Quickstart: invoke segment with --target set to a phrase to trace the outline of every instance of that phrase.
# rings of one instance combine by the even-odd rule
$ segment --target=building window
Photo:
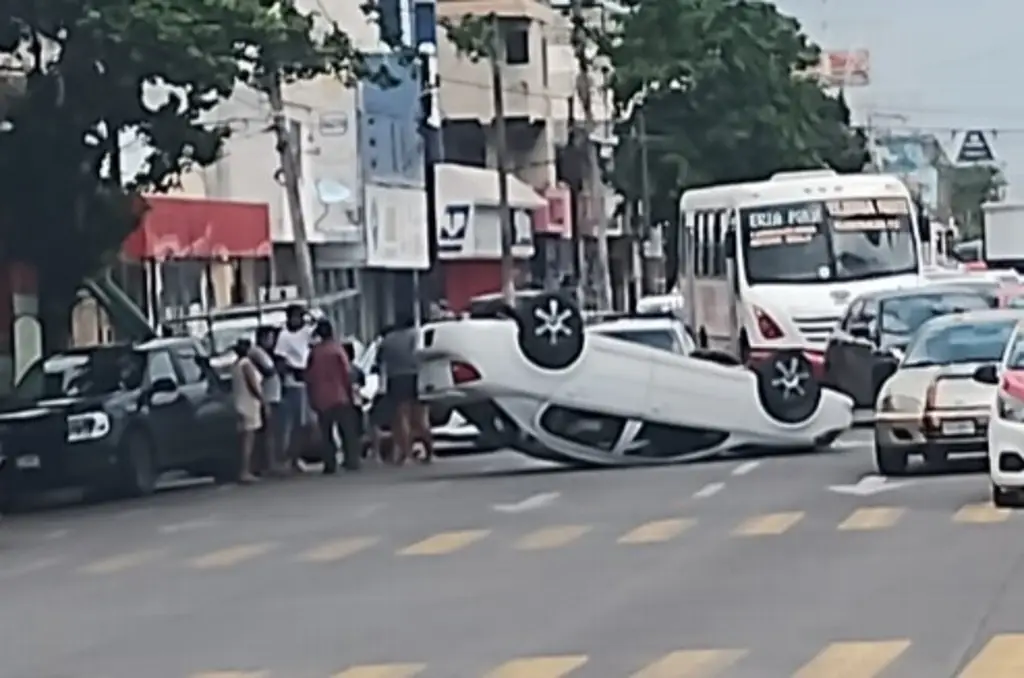
[[[502,22],[502,30],[504,35],[505,51],[505,60],[508,65],[524,65],[529,63],[529,22],[521,20],[507,20]]]

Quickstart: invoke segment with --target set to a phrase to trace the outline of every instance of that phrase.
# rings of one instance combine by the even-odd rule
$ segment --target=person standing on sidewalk
[[[319,341],[311,348],[305,381],[311,405],[316,415],[319,426],[325,474],[334,474],[337,469],[337,450],[334,440],[335,430],[340,434],[344,455],[345,470],[359,470],[361,462],[361,449],[359,437],[358,412],[351,377],[351,366],[343,346],[336,340],[331,322],[325,319],[318,322],[314,332]]]
[[[261,376],[251,357],[252,343],[247,339],[240,339],[234,348],[238,358],[231,369],[232,398],[237,417],[240,442],[240,469],[239,482],[246,484],[254,482],[257,478],[253,472],[253,454],[257,435],[263,425],[262,415],[264,408]]]
[[[306,322],[306,310],[301,304],[293,304],[286,309],[286,325],[280,332],[274,345],[274,358],[277,363],[282,385],[281,410],[281,454],[290,460],[292,470],[301,471],[300,459],[302,445],[307,442],[304,435],[311,424],[311,413],[308,402],[304,376],[309,357],[313,329]]]
[[[384,333],[378,353],[378,371],[382,374],[385,384],[385,399],[390,402],[388,408],[391,412],[392,462],[400,466],[411,457],[415,441],[414,433],[420,428],[413,419],[419,415],[418,404],[418,365],[415,358],[415,345],[417,336],[413,318],[406,314],[391,328]]]
[[[281,434],[283,430],[281,408],[282,392],[281,377],[272,357],[277,337],[277,329],[271,326],[262,326],[257,329],[256,343],[251,353],[252,360],[263,377],[262,388],[265,409],[263,413],[264,427],[261,433],[262,453],[266,470],[272,473],[279,473],[287,470],[288,461],[284,453],[284,446]]]

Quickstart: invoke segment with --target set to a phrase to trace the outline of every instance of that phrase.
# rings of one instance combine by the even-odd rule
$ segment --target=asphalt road
[[[167,492],[146,501],[44,511],[0,522],[0,678],[508,678],[787,678],[1019,678],[1024,675],[1024,634],[1024,589],[1024,542],[1020,516],[987,508],[987,478],[973,473],[919,476],[896,483],[860,482],[871,470],[869,451],[860,432],[828,454],[733,460],[670,468],[606,471],[556,471],[508,453],[438,462],[433,468],[371,471],[360,476],[308,477],[247,488],[202,488]]]

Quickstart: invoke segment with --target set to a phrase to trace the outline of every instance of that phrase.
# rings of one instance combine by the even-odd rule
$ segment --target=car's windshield
[[[142,382],[145,366],[145,356],[139,352],[123,349],[105,349],[87,353],[58,354],[45,359],[40,359],[30,366],[15,386],[12,394],[17,400],[34,401],[50,398],[102,395],[120,390],[138,388]]]
[[[824,281],[849,281],[916,272],[919,268],[918,253],[910,202],[899,198],[815,201],[762,206],[741,210],[740,219],[743,265],[748,283],[812,283]]]
[[[980,310],[993,307],[996,303],[994,298],[981,292],[975,293],[968,291],[950,291],[898,297],[882,301],[879,328],[879,332],[884,339],[907,341],[927,320],[954,312]]]
[[[906,367],[1000,361],[1016,324],[1014,319],[951,322],[948,316],[925,324],[913,340],[902,366]]]
[[[1012,340],[1012,344],[1008,353],[1006,363],[1006,367],[1010,369],[1024,369],[1024,332],[1018,331]]]
[[[652,347],[668,351],[678,351],[677,343],[673,332],[666,330],[645,329],[647,330],[634,329],[632,330],[600,331],[602,335]]]

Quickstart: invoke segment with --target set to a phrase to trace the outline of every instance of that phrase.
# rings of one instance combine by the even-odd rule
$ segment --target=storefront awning
[[[148,208],[140,226],[126,239],[121,252],[126,258],[138,260],[260,258],[270,257],[272,250],[269,209],[266,204],[165,196],[146,196]]]
[[[494,207],[499,205],[499,188],[496,170],[448,163],[436,164],[437,200],[439,212],[443,213],[447,205],[470,205]],[[508,183],[510,204],[513,208],[526,209],[534,209],[546,207],[546,200],[529,185],[516,177],[510,175]]]

